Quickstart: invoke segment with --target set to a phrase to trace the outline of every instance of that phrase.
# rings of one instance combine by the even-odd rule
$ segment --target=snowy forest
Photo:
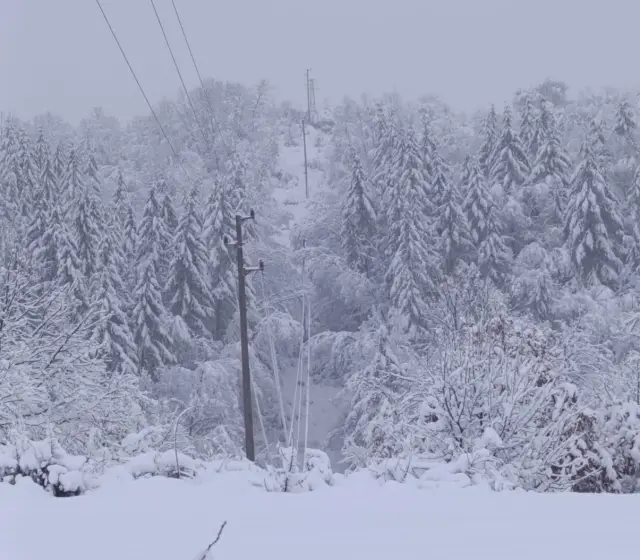
[[[154,107],[166,137],[151,114],[123,123],[97,108],[76,127],[49,113],[26,121],[6,117],[0,131],[0,445],[17,456],[30,442],[53,441],[66,453],[88,458],[92,465],[115,465],[150,450],[174,450],[201,461],[243,457],[243,435],[236,254],[222,241],[235,235],[235,216],[255,210],[256,220],[246,224],[246,257],[251,265],[264,258],[266,270],[247,276],[250,345],[259,463],[270,466],[278,456],[278,447],[324,449],[336,470],[371,468],[399,480],[420,465],[451,465],[491,483],[539,491],[634,492],[640,473],[640,149],[638,94],[614,90],[570,92],[564,82],[550,80],[516,92],[508,106],[491,106],[476,114],[459,114],[433,95],[409,102],[396,95],[348,100],[320,111],[301,134],[302,111],[276,99],[265,81],[253,87],[214,81]],[[307,143],[310,198],[305,198],[302,140]],[[0,479],[13,473],[0,460]]]

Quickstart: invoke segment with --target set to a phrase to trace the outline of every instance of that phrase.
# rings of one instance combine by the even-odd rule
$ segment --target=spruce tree
[[[446,182],[447,190],[443,192],[442,203],[438,211],[439,219],[438,223],[439,241],[439,247],[442,257],[444,274],[449,275],[454,271],[458,263],[467,259],[474,253],[474,247],[469,228],[467,218],[461,206],[462,200],[459,190],[453,182]]]
[[[39,178],[34,159],[35,157],[34,148],[30,139],[24,130],[21,130],[19,136],[19,161],[20,171],[18,174],[18,185],[19,207],[24,218],[28,218],[31,212],[32,203],[38,195],[39,185]]]
[[[162,299],[156,273],[156,260],[150,256],[146,256],[139,264],[137,273],[138,279],[135,296],[135,306],[133,312],[134,338],[137,349],[139,371],[147,373],[154,382],[159,379],[159,371],[162,366],[175,363],[175,358],[171,351],[172,343],[168,327],[168,318]]]
[[[524,183],[530,172],[529,162],[518,135],[513,129],[511,111],[507,105],[504,112],[502,130],[496,143],[492,157],[492,167],[490,173],[491,185],[499,184],[506,195],[513,194],[516,189]]]
[[[209,255],[206,247],[202,240],[202,232],[203,226],[199,210],[198,191],[194,188],[187,199],[181,220],[179,222],[175,238],[175,254],[169,270],[169,275],[166,291],[169,302],[169,309],[173,315],[181,317],[188,327],[193,335],[198,336],[214,330],[214,319],[215,301],[210,289],[209,268]]]
[[[492,105],[484,123],[483,130],[483,142],[480,148],[480,152],[478,158],[480,168],[488,180],[493,166],[493,156],[498,139],[500,134],[497,114],[495,110],[495,106]]]
[[[116,187],[113,196],[112,204],[115,215],[116,222],[120,228],[120,232],[124,232],[125,226],[127,220],[129,196],[127,187],[121,169],[118,173],[118,177]]]
[[[628,263],[633,271],[637,271],[640,267],[640,164],[636,168],[630,188],[627,195],[627,205],[632,225],[632,249],[627,257]]]
[[[373,272],[374,268],[375,250],[374,243],[376,232],[376,214],[371,201],[368,190],[368,185],[360,159],[355,150],[352,148],[352,174],[348,192],[342,208],[342,224],[341,239],[347,262],[350,267],[358,272],[370,276]]]
[[[434,173],[434,165],[433,161],[434,157],[437,153],[437,147],[433,137],[427,114],[423,111],[422,118],[422,134],[420,147],[427,179],[433,184],[435,182]]]
[[[55,203],[61,203],[63,206],[66,201],[64,200],[65,192],[65,180],[67,165],[67,161],[63,143],[61,141],[57,146],[53,157],[52,168],[54,180],[54,188],[52,196]]]
[[[77,150],[72,148],[67,159],[64,181],[64,198],[68,201],[74,201],[85,192],[85,178],[82,169],[81,160]]]
[[[555,122],[552,108],[549,103],[543,100],[540,107],[540,110],[535,121],[533,135],[528,146],[529,153],[535,158],[542,146],[546,141],[550,134],[554,134],[560,140],[560,134]]]
[[[538,145],[533,142],[536,132],[536,117],[535,110],[531,96],[527,96],[521,115],[519,135],[523,146],[529,159],[532,160],[536,157]]]
[[[100,270],[96,293],[98,305],[96,312],[98,319],[93,335],[93,340],[96,345],[97,356],[104,360],[108,370],[112,372],[116,371],[126,374],[134,374],[138,372],[138,357],[133,335],[130,329],[126,309],[126,296],[128,292],[120,275],[120,271],[123,267],[121,250],[119,246],[117,231],[113,224],[102,237],[99,255]]]
[[[34,163],[37,174],[40,176],[44,173],[45,166],[50,163],[51,157],[50,148],[48,143],[45,138],[43,129],[40,127],[34,149]]]
[[[385,275],[392,304],[404,323],[405,328],[414,335],[419,335],[421,330],[426,327],[426,317],[428,309],[428,301],[437,295],[437,283],[439,275],[439,260],[434,245],[435,234],[434,230],[435,210],[431,197],[432,189],[427,180],[419,148],[412,132],[408,130],[402,139],[401,148],[394,172],[395,181],[390,186],[387,211],[388,237],[386,246],[388,267]]]
[[[178,226],[178,220],[174,205],[173,198],[167,191],[164,195],[160,208],[161,242],[160,260],[158,264],[158,278],[160,285],[164,287],[168,280],[171,263],[175,255],[174,241]],[[169,303],[165,296],[165,304],[168,305]]]
[[[157,380],[161,366],[173,363],[175,359],[171,351],[172,343],[168,328],[168,313],[163,302],[161,289],[158,279],[157,269],[162,253],[163,228],[159,205],[156,199],[155,185],[152,185],[138,230],[137,249],[137,283],[134,296],[135,304],[133,315],[134,336],[137,347],[139,368],[150,376],[153,381]]]
[[[91,194],[89,189],[85,186],[84,190],[77,199],[75,213],[75,228],[77,253],[85,276],[89,281],[99,269],[99,252],[101,233],[101,225],[96,222],[95,211],[94,209],[97,202]]]
[[[597,155],[594,151],[592,139],[588,139],[582,146],[582,160],[576,169],[571,180],[571,190],[566,210],[564,230],[566,242],[574,267],[581,278],[588,284],[596,282],[612,287],[616,287],[623,260],[622,250],[623,224],[618,212],[618,203],[600,169]]]
[[[126,218],[121,238],[122,244],[123,264],[124,268],[121,272],[121,276],[130,294],[134,292],[137,282],[136,276],[137,248],[137,226],[131,205],[127,203],[126,212]]]
[[[571,163],[570,157],[561,144],[559,134],[555,127],[551,127],[538,151],[528,182],[531,185],[546,184],[552,194],[554,203],[554,212],[553,219],[558,223],[562,223],[568,193]]]
[[[53,228],[51,239],[54,244],[50,245],[51,250],[57,249],[57,274],[61,285],[68,287],[68,292],[72,298],[72,314],[77,319],[83,316],[89,308],[90,303],[88,295],[87,282],[84,275],[83,264],[78,256],[75,238],[70,228],[66,225],[66,221],[57,205],[52,216],[51,224]]]
[[[207,201],[205,208],[206,219],[203,228],[203,236],[207,252],[210,256],[209,263],[210,269],[209,274],[215,300],[215,323],[214,336],[216,340],[222,340],[237,309],[237,286],[235,266],[229,251],[223,242],[224,236],[234,231],[235,226],[234,217],[234,211],[226,192],[226,184],[222,181],[214,189]]]
[[[635,140],[634,135],[637,128],[637,123],[631,105],[627,100],[623,100],[619,105],[616,112],[616,123],[614,129],[615,133],[631,145],[635,147]]]
[[[597,117],[590,120],[589,131],[587,137],[592,152],[596,159],[599,171],[606,177],[610,166],[613,160],[613,156],[607,145],[607,139],[604,128],[605,128],[605,123]]]
[[[377,138],[373,161],[373,170],[371,179],[371,183],[377,194],[376,198],[383,206],[387,197],[387,192],[392,181],[391,173],[393,172],[394,162],[397,155],[400,142],[400,133],[397,123],[392,119],[379,116],[380,128]],[[384,218],[385,212],[378,212],[378,218]]]
[[[478,252],[478,266],[483,275],[492,279],[499,286],[503,281],[511,259],[511,254],[501,233],[501,226],[495,203],[486,186],[480,170],[474,162],[470,162],[468,166],[467,177],[468,184],[466,188],[467,195],[464,201],[463,208],[470,228],[471,238]]]

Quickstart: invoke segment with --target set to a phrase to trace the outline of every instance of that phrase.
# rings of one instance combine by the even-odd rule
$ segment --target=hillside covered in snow
[[[240,460],[244,455],[236,257],[223,240],[235,236],[235,216],[255,211],[256,220],[246,222],[246,262],[265,261],[265,270],[248,276],[249,339],[259,468],[300,472],[313,452],[326,452],[336,472],[380,467],[394,461],[466,466],[465,477],[481,476],[493,489],[516,488],[539,491],[634,492],[640,465],[639,353],[640,180],[635,93],[617,91],[570,93],[562,82],[549,82],[515,93],[512,104],[472,115],[458,114],[434,96],[405,101],[395,95],[343,101],[300,129],[304,115],[272,97],[266,82],[254,87],[210,81],[193,93],[194,111],[182,97],[159,104],[155,111],[168,136],[163,135],[150,115],[123,124],[98,108],[75,128],[53,114],[4,121],[0,137],[0,453],[0,480],[26,474],[53,489],[43,466],[21,467],[20,458],[30,444],[47,444],[75,457],[95,476],[150,454],[180,453],[194,461]],[[53,456],[45,460],[47,474],[58,464]]]

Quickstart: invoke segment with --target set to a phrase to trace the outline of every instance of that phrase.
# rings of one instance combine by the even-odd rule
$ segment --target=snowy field
[[[511,493],[496,493],[480,487],[443,487],[424,489],[388,482],[382,485],[365,473],[339,479],[338,485],[300,494],[269,493],[248,483],[246,472],[214,474],[197,481],[181,481],[159,477],[134,481],[115,481],[79,498],[54,498],[26,479],[15,486],[0,483],[0,559],[7,560],[196,560],[214,538],[223,520],[228,523],[208,558],[220,560],[274,559],[281,560],[377,560],[425,558],[431,560],[505,559],[586,560],[637,558],[639,496]]]

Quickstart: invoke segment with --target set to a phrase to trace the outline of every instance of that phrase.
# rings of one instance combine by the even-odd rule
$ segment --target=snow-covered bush
[[[60,497],[77,496],[90,487],[91,475],[88,470],[87,459],[82,456],[69,455],[54,438],[40,441],[31,441],[14,433],[11,443],[0,444],[0,482],[15,483],[18,477],[28,477],[55,496]]]
[[[264,488],[270,492],[283,492],[296,493],[316,490],[320,487],[333,484],[333,474],[329,458],[323,451],[315,449],[306,449],[304,453],[302,469],[299,465],[299,458],[295,449],[290,447],[279,447],[278,451],[281,463],[280,467],[269,466],[264,481]]]

